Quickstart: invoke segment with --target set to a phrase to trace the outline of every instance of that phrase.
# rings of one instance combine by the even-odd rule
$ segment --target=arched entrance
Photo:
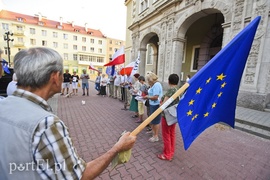
[[[155,33],[150,33],[146,35],[145,36],[141,42],[139,52],[140,50],[140,57],[141,61],[139,67],[139,73],[145,76],[146,72],[150,71],[155,73],[156,74],[157,74],[158,66],[158,48],[159,38],[157,34]]]
[[[183,58],[182,63],[182,67],[181,71],[182,79],[181,77],[182,82],[185,82],[185,78],[188,74],[192,76],[200,69],[213,57],[220,51],[222,47],[223,33],[222,23],[224,23],[224,18],[222,14],[217,10],[213,11],[213,8],[210,14],[204,16],[200,13],[194,14],[185,21],[181,26],[178,32],[185,33],[180,35],[186,39],[183,46],[185,48],[182,57]],[[186,27],[184,31],[183,27]]]

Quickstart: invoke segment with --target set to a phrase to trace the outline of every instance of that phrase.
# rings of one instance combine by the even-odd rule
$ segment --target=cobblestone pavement
[[[270,180],[270,141],[220,124],[216,124],[205,131],[198,137],[187,151],[184,150],[179,127],[177,127],[177,133],[176,152],[174,158],[171,162],[161,160],[157,158],[157,154],[162,152],[163,148],[163,141],[152,143],[148,142],[149,136],[144,129],[137,137],[137,141],[132,151],[132,156],[129,162],[118,166],[112,171],[110,165],[97,179],[113,179],[117,180],[124,179],[136,179],[140,180],[147,179],[174,180],[178,179],[189,180],[208,179],[206,180],[228,179],[232,180],[236,179],[255,180],[259,179],[266,180]],[[96,95],[94,88],[94,84],[90,82],[90,96],[82,96],[81,90],[79,90],[79,95],[71,98],[66,98],[57,94],[52,102],[57,105],[57,114],[65,123],[68,127],[75,146],[78,152],[83,158],[87,162],[101,155],[111,148],[117,140],[120,134],[125,130],[133,131],[138,125],[132,117],[133,112],[121,110],[123,103],[116,99]],[[85,105],[82,105],[82,100],[86,101]]]

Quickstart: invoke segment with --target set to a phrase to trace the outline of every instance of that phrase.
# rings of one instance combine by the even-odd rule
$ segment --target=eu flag
[[[8,66],[8,62],[6,60],[2,59],[2,67],[5,73],[10,74],[10,72]]]
[[[246,27],[229,43],[201,69],[189,80],[189,87],[184,96],[180,101],[177,110],[178,123],[181,131],[185,150],[187,150],[193,141],[207,128],[218,122],[223,122],[234,128],[235,116],[235,111],[238,92],[242,75],[256,31],[258,25],[261,17],[257,17]]]

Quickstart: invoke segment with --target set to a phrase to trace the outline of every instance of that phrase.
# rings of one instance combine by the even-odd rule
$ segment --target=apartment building
[[[76,71],[80,74],[83,69],[87,69],[90,63],[96,68],[105,73],[105,68],[103,65],[108,62],[115,48],[119,48],[119,44],[124,44],[124,41],[107,38],[101,31],[89,28],[86,23],[84,27],[75,25],[75,22],[63,22],[62,18],[57,21],[47,19],[46,17],[39,13],[33,16],[18,13],[4,10],[0,11],[0,32],[3,36],[3,41],[0,41],[0,46],[4,51],[3,58],[8,61],[8,45],[7,34],[9,31],[10,62],[10,66],[13,67],[13,59],[15,54],[22,49],[33,47],[47,47],[52,48],[59,52],[63,56],[64,69],[69,69],[69,72]],[[94,79],[96,72],[91,70],[90,70],[88,71]],[[108,42],[119,42],[110,44],[110,48],[108,46]],[[112,48],[112,52],[107,50]]]

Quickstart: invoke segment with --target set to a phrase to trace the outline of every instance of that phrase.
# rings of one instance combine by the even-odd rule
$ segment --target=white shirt
[[[121,80],[121,76],[120,75],[116,75],[114,82],[115,87],[116,86],[120,86]]]
[[[13,94],[13,93],[17,88],[17,82],[16,81],[12,81],[8,84],[7,88],[6,92],[7,90],[7,94],[8,96]]]

